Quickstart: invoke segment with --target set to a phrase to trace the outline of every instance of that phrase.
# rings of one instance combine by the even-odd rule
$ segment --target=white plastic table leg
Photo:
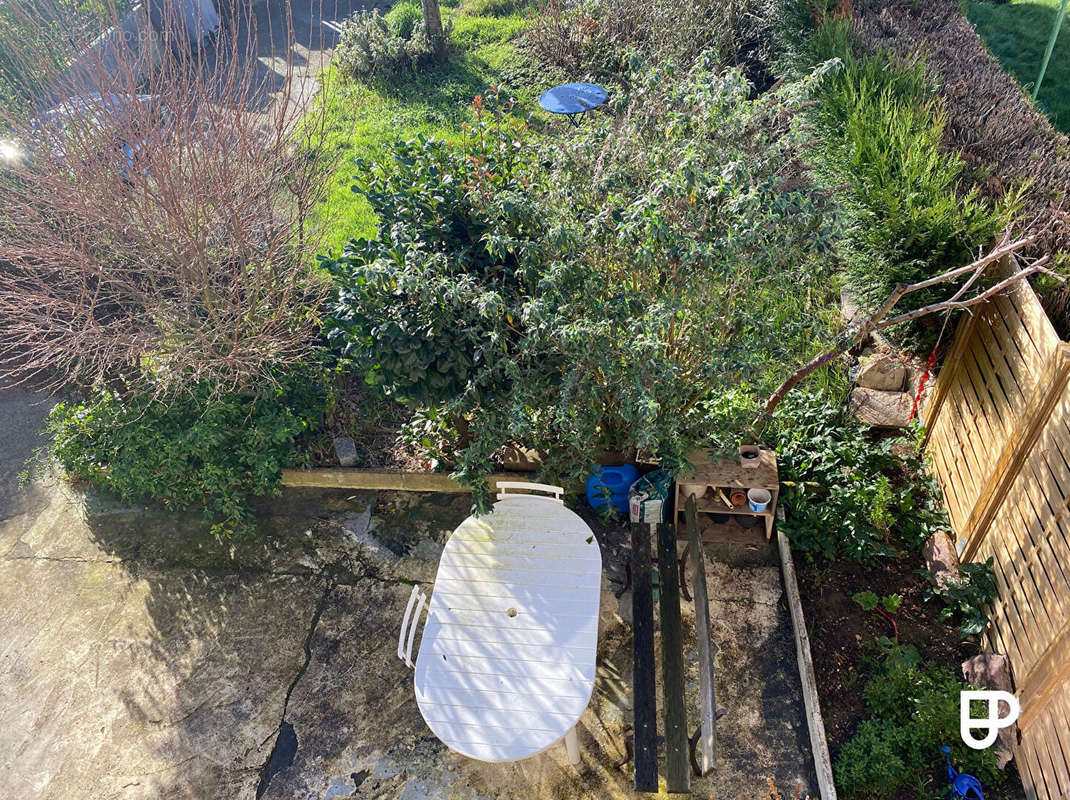
[[[570,763],[575,766],[581,763],[580,754],[578,742],[578,738],[575,727],[569,730],[565,737],[565,744]]]

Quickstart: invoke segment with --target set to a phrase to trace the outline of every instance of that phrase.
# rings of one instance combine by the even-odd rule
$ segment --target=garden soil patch
[[[872,567],[842,562],[823,567],[806,564],[800,566],[798,577],[811,640],[811,646],[822,702],[822,711],[831,749],[834,755],[866,715],[862,690],[879,653],[875,640],[881,636],[893,637],[892,625],[877,613],[865,611],[851,599],[851,595],[869,590],[881,596],[897,593],[903,596],[902,606],[894,617],[898,626],[900,643],[915,646],[924,658],[948,666],[958,674],[961,662],[976,653],[958,642],[956,629],[937,618],[941,607],[938,601],[923,602],[927,581],[914,571],[925,567],[918,555],[911,554],[895,561],[882,561]]]
[[[866,717],[863,689],[880,655],[876,638],[893,635],[891,624],[876,612],[866,612],[850,598],[855,594],[869,590],[881,596],[897,593],[904,597],[900,609],[894,616],[898,627],[900,644],[915,646],[924,659],[945,665],[961,676],[961,663],[978,652],[976,647],[958,640],[957,626],[937,619],[942,607],[939,600],[924,601],[928,581],[916,571],[925,568],[919,555],[911,553],[895,560],[883,560],[872,566],[841,562],[825,565],[808,564],[800,559],[798,577],[807,623],[825,727],[834,763],[840,749]],[[1021,788],[1013,762],[1006,769],[1016,772],[1004,787],[996,791],[986,791],[986,797],[1020,798]],[[915,796],[909,792],[897,796],[897,800],[906,800]]]

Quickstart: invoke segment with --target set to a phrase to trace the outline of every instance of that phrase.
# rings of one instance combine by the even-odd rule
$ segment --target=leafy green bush
[[[59,403],[50,414],[47,431],[54,437],[52,454],[68,474],[108,489],[126,502],[154,499],[170,510],[203,508],[206,518],[216,521],[211,531],[218,536],[251,531],[248,496],[276,493],[280,487],[281,469],[294,465],[293,440],[321,424],[326,390],[316,378],[307,375],[286,380],[281,389],[266,387],[255,395],[215,395],[205,386],[164,402],[147,392],[122,401],[109,392],[100,392],[81,404]]]
[[[402,6],[394,16],[383,17],[377,11],[359,11],[343,24],[334,56],[334,62],[342,73],[350,77],[360,79],[376,78],[387,79],[403,72],[419,69],[432,61],[432,48],[422,16],[414,20],[408,6]],[[448,38],[450,30],[446,23],[442,34]],[[402,35],[407,28],[409,32],[408,38]]]
[[[506,103],[491,93],[477,99],[478,120],[468,139],[460,147],[425,138],[398,144],[388,162],[359,165],[365,177],[360,189],[383,224],[378,238],[351,240],[337,260],[322,259],[335,280],[338,294],[327,326],[333,343],[388,394],[416,403],[441,404],[462,395],[477,377],[487,376],[497,391],[506,391],[509,377],[495,372],[500,362],[520,356],[521,299],[537,291],[546,252],[541,214],[528,195],[522,149],[513,146],[524,127],[507,113]]]
[[[946,789],[946,775],[941,745],[952,746],[952,758],[959,770],[977,776],[987,788],[994,788],[1005,782],[1005,774],[996,768],[996,755],[991,750],[977,751],[965,746],[959,736],[959,694],[968,687],[948,668],[923,660],[913,646],[894,647],[872,674],[864,690],[867,711],[870,715],[840,750],[834,768],[837,787],[846,798],[888,798],[908,789],[918,797],[933,797]]]
[[[982,633],[990,621],[984,609],[999,596],[992,567],[994,558],[990,557],[984,562],[969,562],[959,565],[959,581],[949,581],[943,586],[930,571],[922,571],[930,583],[926,598],[936,597],[942,600],[945,605],[940,614],[942,620],[956,619],[959,623],[959,634],[962,639]]]
[[[484,107],[460,148],[424,141],[399,145],[390,164],[365,167],[364,191],[382,222],[377,241],[352,241],[340,259],[327,260],[339,293],[327,328],[332,342],[381,388],[426,408],[428,419],[449,420],[457,436],[452,456],[461,478],[477,483],[497,448],[518,441],[543,453],[547,470],[564,479],[581,473],[601,449],[649,453],[672,465],[696,445],[740,433],[718,423],[755,418],[754,396],[768,391],[793,364],[818,352],[835,323],[826,255],[833,234],[822,199],[805,186],[784,183],[797,133],[791,123],[812,83],[787,85],[774,94],[752,99],[752,87],[737,70],[724,70],[709,58],[687,71],[671,64],[651,69],[637,64],[611,115],[593,115],[575,132],[534,142],[523,126],[498,116],[502,105],[492,95],[479,100]]]
[[[786,518],[780,525],[796,548],[808,553],[863,562],[897,554],[895,536],[911,547],[919,547],[934,532],[947,526],[937,485],[923,474],[923,464],[918,458],[894,454],[910,452],[904,439],[886,439],[874,444],[866,427],[846,414],[845,404],[828,395],[798,392],[779,407],[774,416],[774,437],[777,447]],[[910,476],[894,486],[889,475],[905,470]]]
[[[543,0],[527,39],[534,56],[543,63],[569,71],[616,77],[628,73],[631,56],[637,54],[650,64],[673,64],[687,68],[706,55],[713,55],[722,65],[739,67],[748,80],[763,90],[774,82],[768,68],[780,9],[779,0],[656,0]]]
[[[882,720],[867,720],[860,725],[855,735],[843,745],[835,764],[835,780],[838,790],[846,797],[875,798],[879,800],[893,796],[898,788],[910,782],[913,767],[904,763],[899,754],[905,749],[904,732],[901,728],[888,726]]]
[[[846,232],[838,249],[849,281],[865,306],[877,308],[898,283],[912,283],[973,260],[978,247],[988,246],[1009,223],[1018,205],[1018,195],[1012,192],[996,206],[981,198],[975,188],[960,190],[965,165],[960,155],[941,148],[946,119],[922,64],[901,64],[888,55],[856,56],[843,21],[829,19],[815,34],[814,49],[824,57],[839,57],[843,68],[829,78],[814,114],[817,131],[810,154],[821,180],[841,196]],[[922,305],[944,296],[938,288],[912,296],[915,304]]]

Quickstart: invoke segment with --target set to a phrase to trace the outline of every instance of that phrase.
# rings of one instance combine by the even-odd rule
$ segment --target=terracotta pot
[[[747,504],[747,493],[741,489],[731,491],[730,498],[733,507],[741,508]]]

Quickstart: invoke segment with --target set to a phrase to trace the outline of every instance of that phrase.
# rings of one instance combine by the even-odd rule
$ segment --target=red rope
[[[909,419],[913,421],[917,415],[918,408],[927,382],[930,376],[931,371],[936,362],[939,340],[932,350],[927,359],[925,368],[921,377]]]
[[[920,379],[909,420],[912,421],[916,418],[921,399],[932,370],[936,362],[938,349],[946,331],[950,316],[950,310],[944,314],[944,320],[936,341],[927,359],[924,371]]]

